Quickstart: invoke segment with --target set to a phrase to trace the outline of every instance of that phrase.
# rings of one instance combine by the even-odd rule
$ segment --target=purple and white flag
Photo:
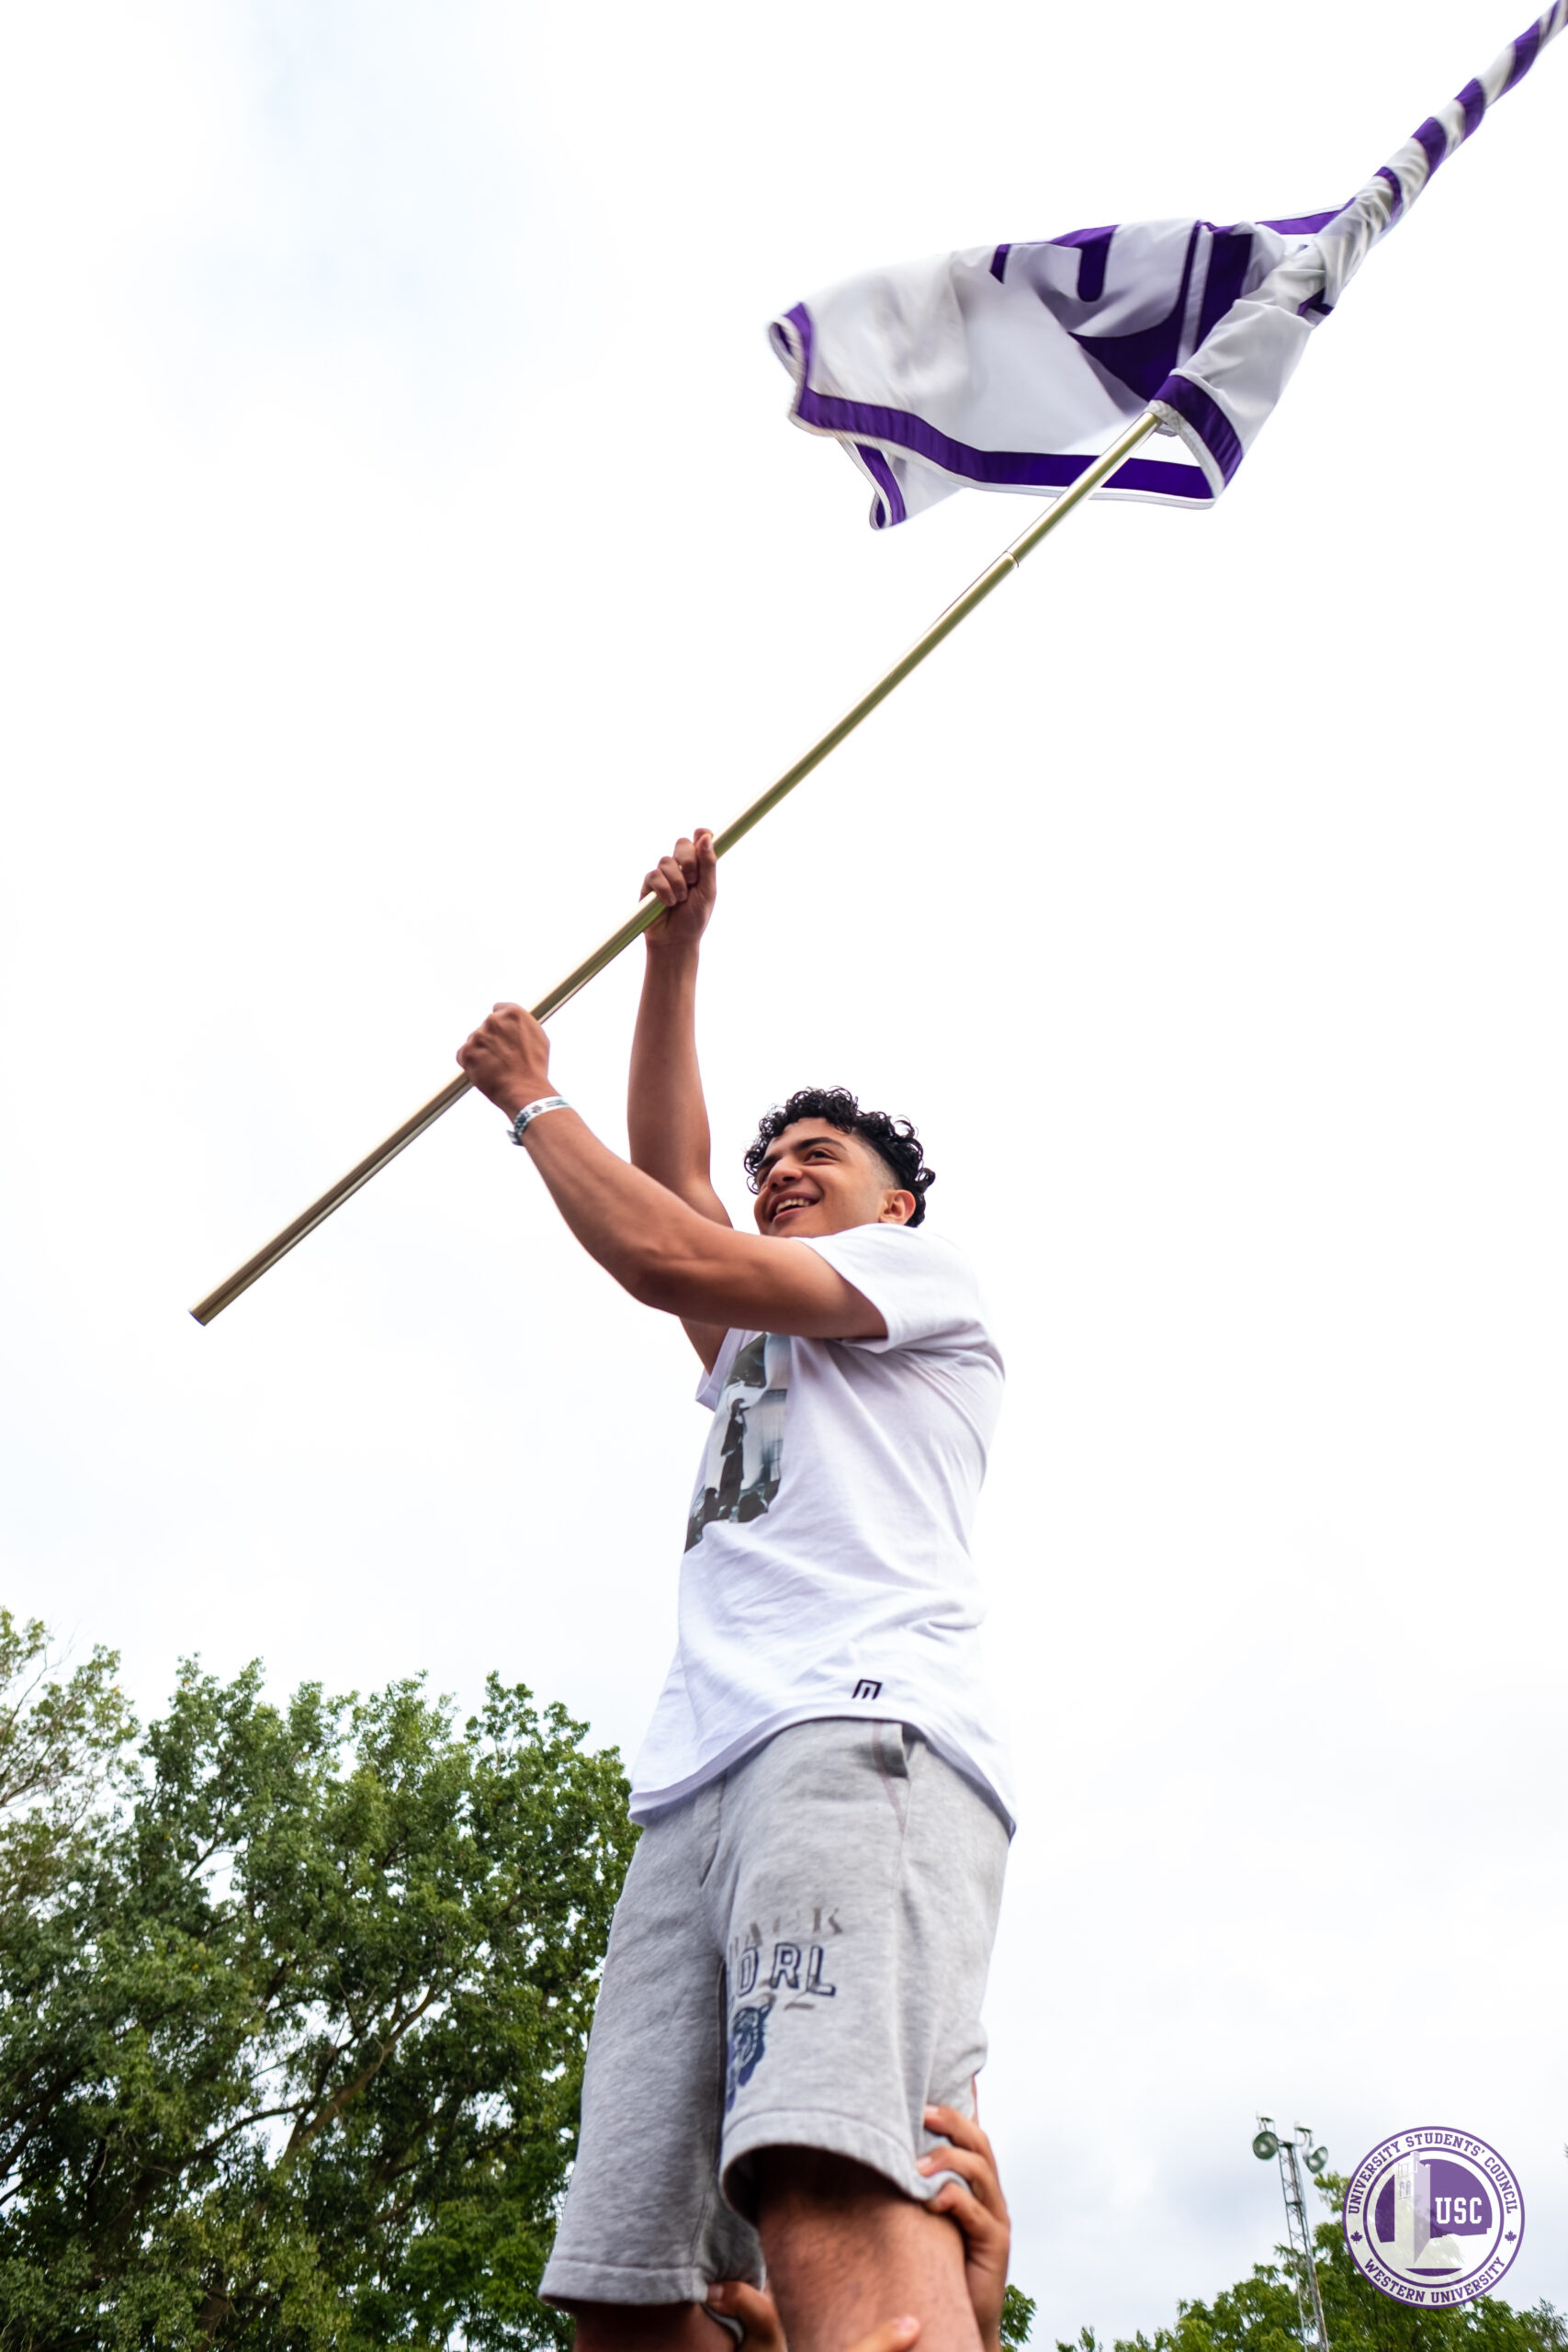
[[[1130,458],[1098,494],[1208,506],[1224,490],[1280,398],[1305,346],[1373,245],[1568,20],[1568,0],[1555,0],[1536,23],[1414,134],[1347,206],[1315,215],[1222,227],[1190,219],[1103,226],[1034,243],[979,248],[892,267],[841,283],[774,320],[770,336],[795,382],[791,418],[805,430],[837,438],[873,483],[872,526],[890,527],[963,487],[1032,492],[1064,489],[1124,427],[1152,405],[1188,458]]]

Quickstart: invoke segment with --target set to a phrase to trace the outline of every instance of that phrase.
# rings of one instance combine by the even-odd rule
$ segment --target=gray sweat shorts
[[[913,2199],[929,2199],[942,2183],[915,2170],[917,2157],[938,2143],[922,2126],[928,2102],[973,2112],[972,2084],[987,2052],[980,2015],[1009,1845],[1003,1820],[976,1788],[902,1724],[825,1718],[789,1727],[645,1826],[615,1917],[586,2063],[580,2150],[541,2293],[548,2301],[655,2304],[701,2301],[714,2278],[762,2279],[761,2243],[748,2218],[748,2157],[769,2145],[795,2145],[836,2153],[872,2167]]]

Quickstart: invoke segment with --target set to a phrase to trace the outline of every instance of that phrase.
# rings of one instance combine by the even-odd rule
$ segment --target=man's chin
[[[770,1225],[766,1238],[822,1238],[852,1228],[859,1220],[848,1216],[836,1216],[825,1205],[819,1205],[788,1216],[782,1224]]]
[[[770,1223],[766,1230],[766,1238],[786,1238],[798,1237],[807,1238],[829,1229],[820,1222],[820,1212],[814,1208],[788,1214],[782,1221]]]

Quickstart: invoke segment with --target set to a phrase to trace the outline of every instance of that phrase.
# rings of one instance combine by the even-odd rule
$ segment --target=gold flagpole
[[[1151,409],[1141,415],[987,567],[851,708],[715,839],[715,851],[720,857],[736,845],[885,700],[967,616],[1079,504],[1158,428],[1159,419]],[[468,1077],[457,1075],[189,1311],[199,1324],[208,1324],[471,1090]],[[663,907],[652,894],[643,899],[635,912],[530,1009],[541,1023],[561,1008],[648,929]]]

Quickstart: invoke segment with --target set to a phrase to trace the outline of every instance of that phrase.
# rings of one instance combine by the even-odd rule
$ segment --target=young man
[[[577,1239],[637,1300],[680,1317],[705,1369],[698,1397],[714,1414],[686,1528],[677,1654],[633,1775],[632,1813],[645,1826],[615,1917],[588,2056],[580,2154],[542,2292],[576,2313],[578,2352],[716,2352],[705,2300],[711,2282],[769,2278],[792,2352],[840,2352],[897,2312],[919,2323],[920,2352],[981,2352],[959,2228],[932,2205],[953,2175],[929,2165],[933,2102],[967,2115],[985,2045],[979,2015],[1011,1826],[1008,1773],[976,1654],[982,1606],[966,1544],[1003,1379],[970,1272],[953,1245],[922,1230],[930,1174],[913,1133],[837,1091],[794,1096],[747,1152],[758,1234],[735,1232],[714,1188],[694,1024],[698,950],[716,897],[712,834],[699,830],[646,878],[668,910],[651,931],[628,1085],[629,1167],[551,1091],[545,1033],[516,1005],[498,1005],[457,1056],[475,1085],[507,1114]]]

